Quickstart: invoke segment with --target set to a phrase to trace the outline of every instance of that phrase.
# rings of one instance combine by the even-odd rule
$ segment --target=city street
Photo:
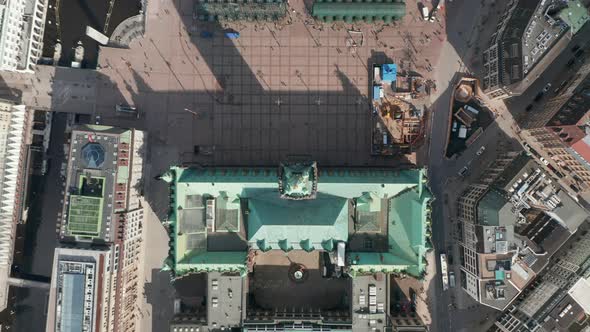
[[[470,27],[474,22],[459,20],[450,20],[447,25],[447,32],[450,43],[445,44],[436,70],[437,84],[448,88],[444,90],[439,88],[440,93],[434,104],[434,124],[441,124],[432,128],[429,164],[431,188],[436,198],[433,208],[433,240],[437,256],[441,253],[446,252],[457,258],[449,269],[459,276],[458,249],[453,240],[453,233],[458,226],[453,218],[456,199],[469,184],[477,179],[490,163],[502,152],[521,149],[519,138],[517,121],[522,117],[526,106],[532,103],[535,96],[550,81],[553,87],[540,102],[534,104],[534,109],[526,116],[534,116],[535,109],[541,109],[547,100],[554,95],[553,90],[564,81],[570,81],[580,61],[570,68],[566,68],[566,64],[574,55],[570,52],[562,52],[556,55],[553,62],[534,69],[532,74],[543,69],[543,74],[521,95],[505,101],[487,101],[488,105],[497,115],[496,121],[466,150],[459,156],[451,160],[445,159],[443,155],[448,133],[447,122],[452,89],[458,77],[457,72],[477,72],[478,60],[472,53],[471,46],[484,50],[487,44],[489,29],[489,25],[485,27],[484,35],[478,35],[477,31],[468,37],[453,39],[453,35]],[[473,331],[484,330],[492,324],[499,312],[478,304],[459,288],[443,292],[440,280],[435,280],[435,287],[431,287],[433,300],[431,310],[434,323],[431,331]],[[472,14],[486,10],[474,2],[452,2],[446,10],[454,17],[467,17],[461,13],[472,13],[468,17],[482,16]],[[586,25],[571,41],[566,39],[560,43],[558,48],[570,48],[577,44],[585,48],[590,38],[590,25]],[[455,63],[457,58],[472,59],[477,63],[460,63],[453,68],[444,64]],[[468,167],[468,174],[462,178],[457,173],[462,167]],[[475,154],[483,146],[487,147],[482,157]],[[440,275],[440,265],[437,259],[437,271]],[[495,22],[486,22],[491,26],[495,26]]]
[[[58,213],[60,213],[63,196],[63,179],[60,174],[60,168],[64,158],[63,144],[65,139],[66,114],[55,114],[53,118],[53,125],[51,133],[51,141],[48,152],[48,167],[47,174],[42,177],[38,176],[33,179],[40,183],[35,187],[36,191],[32,193],[32,200],[26,227],[24,255],[21,262],[14,262],[23,266],[22,271],[26,273],[51,278],[54,250],[57,245],[57,239],[56,228],[58,224]],[[12,325],[14,331],[41,331],[45,329],[45,320],[46,316],[45,310],[48,295],[47,291],[36,289],[26,289],[18,288],[16,292],[16,299],[15,308],[18,313]]]
[[[448,269],[459,276],[457,248],[453,240],[453,233],[456,228],[456,223],[451,217],[456,199],[467,185],[469,180],[476,179],[498,153],[506,148],[505,144],[500,144],[506,131],[514,133],[513,127],[508,116],[502,115],[501,120],[491,124],[476,141],[456,159],[449,160],[444,157],[444,153],[448,135],[448,122],[453,88],[462,74],[473,71],[471,63],[465,63],[460,59],[473,59],[475,47],[483,49],[487,43],[487,37],[480,35],[480,31],[472,28],[480,25],[483,14],[499,8],[490,6],[482,7],[482,2],[470,1],[455,1],[447,4],[448,17],[461,17],[466,19],[456,20],[448,20],[447,25],[448,42],[444,44],[439,62],[435,67],[435,77],[439,93],[432,96],[434,113],[432,130],[430,134],[429,181],[436,200],[433,205],[433,239],[437,268],[437,275],[429,289],[432,321],[431,331],[474,331],[483,330],[493,322],[493,317],[500,313],[492,309],[479,305],[461,289],[459,279],[456,287],[443,292],[440,277],[440,264],[438,259],[439,253],[448,253],[457,258]],[[457,173],[463,166],[468,166],[470,170],[465,178],[459,177]],[[481,146],[486,146],[486,152],[481,156],[475,155]],[[486,23],[496,25],[494,21]]]

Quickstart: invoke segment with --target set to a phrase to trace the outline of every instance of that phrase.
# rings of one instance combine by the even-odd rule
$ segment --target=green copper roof
[[[426,251],[426,232],[427,218],[429,214],[429,202],[432,196],[429,191],[415,188],[408,189],[389,199],[388,222],[389,251],[384,253],[355,252],[350,254],[353,261],[352,271],[384,271],[388,272],[405,270],[415,276],[419,275],[424,269],[422,258]]]
[[[390,0],[382,1],[344,2],[320,0],[314,2],[312,9],[312,16],[317,19],[330,22],[343,20],[348,21],[355,21],[360,20],[372,22],[374,20],[383,20],[388,22],[394,19],[401,19],[405,14],[405,3],[401,2],[395,2]]]
[[[590,19],[588,13],[588,9],[578,0],[571,0],[567,2],[567,6],[559,12],[559,17],[570,26],[571,34],[576,34]]]
[[[283,198],[298,199],[310,199],[314,197],[316,192],[317,176],[317,167],[315,162],[313,163],[282,164],[279,172],[279,189]]]
[[[334,250],[336,241],[347,241],[353,216],[360,216],[370,222],[380,214],[379,218],[387,217],[389,248],[388,252],[350,252],[353,263],[352,269],[354,273],[373,270],[405,270],[417,276],[423,269],[422,258],[426,250],[425,242],[429,200],[431,196],[425,185],[424,170],[417,169],[404,171],[365,169],[317,169],[317,193],[315,199],[281,199],[278,168],[190,168],[174,167],[161,177],[171,184],[171,210],[168,221],[171,231],[171,255],[167,265],[178,274],[194,271],[231,270],[246,273],[246,251],[208,251],[208,234],[221,225],[225,232],[240,232],[250,248],[264,250]],[[209,221],[219,217],[221,208],[230,212],[223,213],[224,222]],[[374,224],[369,231],[382,231],[379,224]],[[246,226],[245,230],[238,230],[240,224]],[[359,213],[354,213],[355,203]],[[217,208],[211,206],[214,201]]]
[[[365,232],[381,232],[380,219],[382,216],[382,199],[372,192],[366,192],[360,197],[356,199],[356,220],[359,226],[359,230]]]
[[[346,241],[348,236],[348,199],[319,193],[314,200],[291,200],[281,199],[274,190],[265,190],[248,199],[249,208],[248,233],[248,242],[253,248],[258,249],[257,241],[265,240],[266,249],[283,249],[282,247],[297,249],[311,250],[312,248],[321,249],[324,242],[329,240]]]

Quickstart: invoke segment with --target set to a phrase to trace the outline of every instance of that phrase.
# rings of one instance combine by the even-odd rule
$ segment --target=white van
[[[425,6],[422,7],[422,12],[423,18],[426,22],[427,21],[429,17],[429,9]]]

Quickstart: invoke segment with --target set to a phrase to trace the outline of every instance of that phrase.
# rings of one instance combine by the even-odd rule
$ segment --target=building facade
[[[47,0],[5,0],[0,6],[0,70],[26,72],[33,72],[38,59],[42,57],[44,31],[48,2]]]
[[[584,310],[575,303],[575,296],[572,291],[579,282],[590,275],[590,224],[586,221],[580,225],[580,229],[569,238],[551,259],[545,273],[530,287],[526,293],[522,293],[495,323],[495,331],[508,332],[553,331],[565,331],[576,321],[582,322],[586,316]],[[583,295],[586,299],[588,294],[586,289]]]
[[[569,188],[578,193],[587,193],[590,189],[590,129],[588,125],[590,118],[590,64],[584,64],[578,71],[570,86],[559,95],[549,100],[543,110],[534,116],[529,118],[524,124],[523,137],[538,154],[546,159],[551,169]]]
[[[8,279],[11,269],[16,228],[16,224],[22,222],[22,212],[28,174],[28,147],[31,143],[31,123],[32,113],[23,105],[18,105],[8,100],[0,100],[0,222],[0,311],[7,307]]]
[[[496,30],[490,40],[489,47],[483,52],[484,74],[482,81],[484,92],[492,99],[504,99],[514,95],[519,95],[523,92],[533,83],[535,79],[569,42],[569,38],[583,27],[589,19],[586,7],[579,1],[572,1],[560,3],[549,1],[523,0],[511,0],[506,10],[499,20]]]

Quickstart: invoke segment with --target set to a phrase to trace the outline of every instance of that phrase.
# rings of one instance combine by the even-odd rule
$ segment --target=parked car
[[[462,168],[458,173],[458,175],[462,177],[465,176],[466,172],[467,174],[468,168],[466,166]]]
[[[549,165],[549,163],[545,158],[541,157],[540,156],[540,160],[544,165],[548,166],[546,165]]]
[[[475,153],[479,156],[481,156],[485,150],[486,149],[485,146],[483,146]]]
[[[577,57],[581,57],[579,56],[583,55],[584,51],[583,49],[579,49],[579,50],[575,52],[574,56]]]
[[[525,111],[527,111],[527,112],[532,110],[533,106],[533,104],[530,104],[526,106]]]
[[[573,54],[574,53],[580,49],[580,46],[576,44],[571,50]]]
[[[529,144],[528,143],[524,143],[523,145],[525,150],[530,151],[531,148]]]
[[[552,85],[551,83],[547,83],[543,89],[542,91],[545,93],[548,92]]]
[[[571,58],[566,64],[566,67],[571,67],[575,62],[575,58]]]
[[[545,92],[541,91],[534,97],[533,101],[536,102],[537,102],[543,97],[544,93]]]
[[[455,275],[453,271],[450,271],[449,274],[449,284],[451,288],[454,288],[456,284],[455,277]]]

